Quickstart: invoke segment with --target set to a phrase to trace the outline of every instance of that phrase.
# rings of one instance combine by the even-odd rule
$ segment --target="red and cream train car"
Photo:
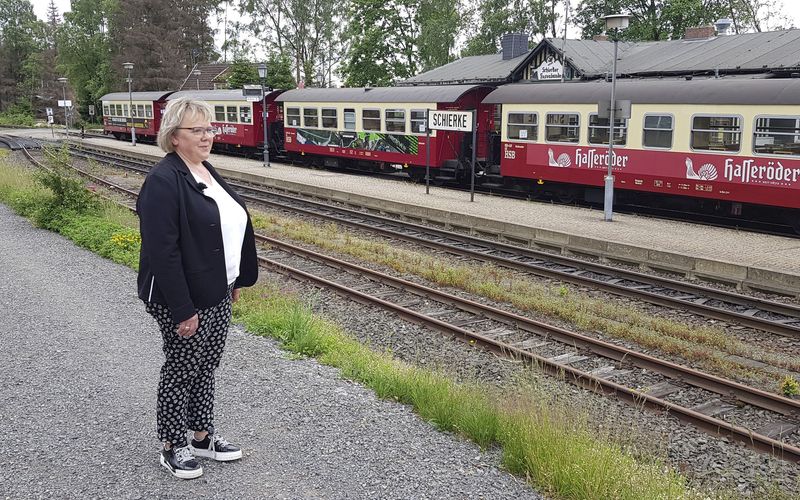
[[[604,176],[611,160],[618,201],[632,201],[667,207],[785,222],[800,228],[800,79],[737,79],[729,80],[651,81],[617,82],[617,99],[631,101],[630,118],[615,120],[614,159],[608,159],[609,119],[598,117],[598,102],[609,100],[609,83],[517,84],[500,87],[485,98],[484,104],[499,106],[501,145],[486,173],[491,182],[513,184],[525,179],[533,192],[551,194],[562,199],[580,196],[590,201],[601,201]]]
[[[119,92],[107,94],[102,97],[102,114],[104,133],[112,135],[118,139],[131,139],[131,125],[135,128],[137,140],[154,141],[160,127],[162,111],[166,98],[173,92],[169,91],[157,91],[155,92],[134,92],[130,94],[126,92]]]
[[[492,123],[491,106],[482,105],[481,101],[492,89],[488,87],[472,85],[446,86],[354,88],[313,88],[290,90],[276,98],[284,107],[285,150],[291,159],[308,164],[318,164],[330,167],[349,167],[379,170],[393,170],[400,164],[413,178],[423,178],[426,164],[426,110],[478,110],[479,130],[488,130]],[[461,177],[466,171],[466,162],[471,154],[471,135],[463,132],[430,131],[430,162],[433,177]],[[487,134],[480,134],[475,155],[480,159],[485,159],[488,152]]]

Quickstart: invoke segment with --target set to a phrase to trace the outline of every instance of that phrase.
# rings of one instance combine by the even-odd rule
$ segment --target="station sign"
[[[46,115],[49,116],[53,116],[53,108],[49,107],[47,107],[46,110]]]
[[[615,100],[615,107],[614,112],[615,116],[615,120],[620,119],[627,119],[631,118],[631,100]],[[611,100],[606,101],[598,101],[598,118],[610,118],[611,104]]]
[[[54,117],[52,115],[48,115],[47,118],[48,124],[53,124],[54,122]]]
[[[88,113],[90,116],[94,116],[95,114],[95,106],[93,105],[88,105]]]
[[[434,130],[447,130],[467,132],[472,132],[473,128],[473,111],[454,111],[428,110],[428,114],[427,124],[429,129]]]
[[[72,101],[70,100],[58,100],[58,106],[61,107],[71,107],[72,105]]]

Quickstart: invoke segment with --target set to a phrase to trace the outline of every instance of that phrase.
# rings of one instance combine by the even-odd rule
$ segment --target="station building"
[[[784,78],[800,76],[800,29],[732,35],[717,34],[713,26],[689,28],[684,38],[676,40],[637,42],[619,41],[618,46],[617,78],[640,79],[665,78],[722,78],[739,77]],[[602,35],[591,39],[566,39],[545,38],[531,49],[527,34],[511,33],[503,36],[500,53],[466,57],[396,83],[401,86],[465,84],[481,84],[497,86],[509,83],[556,81],[592,80],[610,78],[614,48],[614,43]]]

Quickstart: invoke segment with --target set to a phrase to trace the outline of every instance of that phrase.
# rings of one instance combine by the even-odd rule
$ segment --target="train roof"
[[[106,94],[99,99],[102,101],[128,101],[130,99],[139,101],[143,100],[158,101],[163,99],[175,91],[148,91],[146,92],[132,92],[129,97],[129,92],[117,92]]]
[[[219,89],[217,90],[191,90],[179,91],[172,94],[167,98],[168,101],[182,97],[195,97],[207,101],[245,101],[246,99],[242,92],[242,89]],[[274,90],[267,92],[267,98],[269,99],[283,92],[282,90]]]
[[[443,86],[378,87],[354,88],[310,88],[289,90],[275,100],[285,102],[341,102],[364,103],[432,103],[448,103],[455,102],[468,92],[483,87],[480,85],[447,85]]]
[[[616,81],[616,100],[629,100],[633,103],[650,104],[698,104],[791,105],[800,104],[800,79],[710,79],[706,80],[668,80]],[[611,84],[606,82],[568,82],[566,83],[525,83],[502,86],[488,95],[482,102],[486,104],[524,104],[593,103],[610,100]]]

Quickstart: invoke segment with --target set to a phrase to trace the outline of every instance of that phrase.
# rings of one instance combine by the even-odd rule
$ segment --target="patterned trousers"
[[[231,285],[225,298],[215,306],[198,311],[199,326],[193,337],[183,338],[177,334],[177,327],[167,306],[154,303],[146,303],[146,310],[157,320],[162,336],[165,361],[161,369],[157,399],[157,433],[161,442],[170,442],[176,447],[186,446],[187,429],[198,431],[213,429],[214,385],[214,371],[219,366],[226,340],[231,317]]]

